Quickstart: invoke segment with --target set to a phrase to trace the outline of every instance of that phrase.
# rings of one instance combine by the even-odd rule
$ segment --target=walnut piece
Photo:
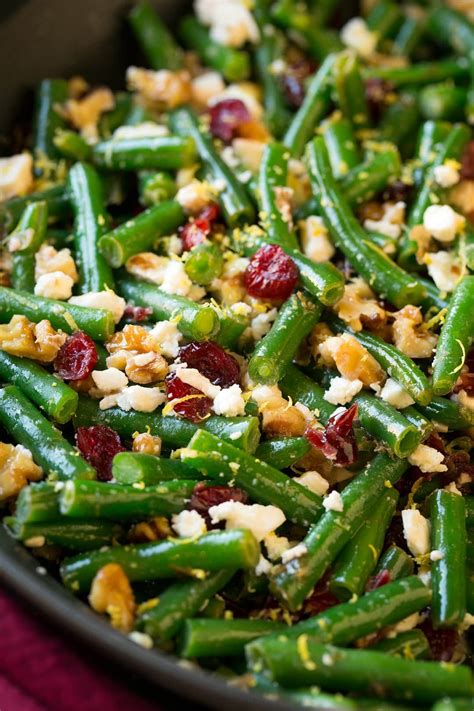
[[[385,374],[382,368],[365,347],[360,344],[355,337],[349,334],[329,338],[320,345],[320,352],[322,356],[326,361],[332,358],[338,370],[343,377],[351,380],[360,379],[365,386],[377,383],[385,380]]]
[[[76,265],[69,249],[65,248],[58,251],[51,245],[43,244],[35,255],[36,264],[35,265],[35,280],[37,281],[42,275],[54,272],[61,272],[72,278],[74,282],[78,282],[78,275]]]
[[[334,305],[334,309],[339,317],[347,323],[355,331],[360,331],[367,322],[380,324],[386,322],[386,314],[384,309],[378,304],[372,291],[363,279],[357,278],[345,286],[342,298]]]
[[[421,328],[423,323],[423,319],[420,308],[412,305],[408,305],[394,314],[393,333],[393,338],[395,346],[406,355],[412,358],[427,358],[431,357],[437,342],[437,335]]]
[[[59,350],[66,340],[66,334],[54,330],[48,320],[43,320],[36,324],[29,321],[25,316],[15,315],[8,324],[0,324],[0,349],[12,355],[29,358],[43,362],[52,362],[56,357]]]
[[[91,141],[96,141],[98,137],[98,130],[97,125],[102,113],[112,110],[115,105],[115,100],[113,92],[109,88],[102,87],[94,90],[83,98],[77,99],[70,99],[63,105],[59,109],[60,113],[76,128],[80,130],[83,137]]]
[[[136,609],[136,605],[133,592],[128,579],[122,567],[114,562],[104,566],[98,571],[93,580],[89,597],[89,603],[94,610],[99,613],[106,613],[110,616],[112,626],[121,632],[128,633],[133,629]]]
[[[123,330],[117,332],[110,338],[106,344],[106,348],[110,354],[114,354],[119,351],[132,352],[132,354],[143,353],[148,353],[151,351],[159,352],[159,346],[153,336],[143,326],[129,324],[125,326]],[[119,367],[115,363],[114,367]]]
[[[0,502],[17,495],[23,487],[27,485],[29,481],[37,481],[41,479],[43,475],[42,469],[33,462],[32,456],[30,451],[21,445],[12,446],[12,444],[0,443]]]
[[[279,436],[302,436],[306,428],[306,421],[305,417],[301,411],[295,407],[290,405],[283,399],[283,403],[268,401],[262,411],[262,429],[268,437]]]
[[[164,379],[169,370],[167,362],[160,354],[151,351],[130,356],[125,367],[125,372],[131,382],[144,385],[158,382]]]
[[[165,517],[160,516],[158,517],[154,517],[146,521],[135,524],[130,530],[128,536],[129,541],[133,543],[144,543],[159,540],[163,540],[174,535],[173,534],[168,519]]]
[[[133,451],[152,455],[159,456],[161,452],[162,442],[160,437],[146,433],[136,433],[133,438],[132,449]]]
[[[130,66],[126,73],[127,84],[129,89],[137,92],[147,105],[153,108],[175,108],[190,101],[192,96],[191,76],[187,70],[172,71],[165,69],[156,71]]]

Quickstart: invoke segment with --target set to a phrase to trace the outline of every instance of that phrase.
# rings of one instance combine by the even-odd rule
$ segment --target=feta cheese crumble
[[[56,271],[41,275],[35,284],[34,291],[35,295],[58,300],[66,300],[71,298],[74,281],[69,275],[65,274],[61,271]]]
[[[194,538],[204,534],[207,530],[206,522],[202,516],[195,510],[184,510],[179,513],[172,516],[172,528],[180,538]]]
[[[126,304],[124,299],[111,290],[105,290],[98,292],[89,292],[85,294],[74,296],[69,299],[68,303],[89,308],[103,309],[111,312],[113,315],[115,323],[118,323],[122,317],[125,310]]]
[[[359,393],[363,387],[362,381],[358,379],[350,380],[346,378],[338,376],[332,379],[329,389],[324,393],[324,399],[334,405],[344,405],[351,401],[355,395]]]
[[[307,553],[307,548],[305,544],[300,543],[284,551],[283,552],[281,558],[282,563],[285,564],[294,559],[301,557]]]
[[[447,466],[443,464],[444,456],[441,452],[433,448],[423,444],[421,444],[409,455],[408,459],[409,463],[420,468],[423,473],[434,473],[447,471]]]
[[[435,182],[442,188],[448,188],[452,187],[459,182],[460,178],[460,174],[458,169],[452,165],[448,163],[447,163],[434,167],[433,172]]]
[[[111,367],[104,370],[94,370],[91,374],[94,383],[99,390],[105,393],[108,393],[120,390],[127,386],[128,382],[127,376],[120,370],[114,367]]]
[[[234,501],[227,501],[209,508],[209,514],[213,524],[225,521],[227,529],[242,528],[250,530],[258,541],[262,541],[267,535],[277,529],[287,519],[281,509],[271,505],[266,506],[258,504],[248,505]]]
[[[418,510],[412,509],[406,509],[402,511],[402,519],[404,536],[407,542],[408,548],[414,557],[428,554],[430,550],[430,523]]]
[[[334,490],[323,499],[323,505],[327,512],[328,511],[342,512],[344,507],[342,498],[339,492]]]
[[[320,496],[324,496],[326,494],[329,487],[329,482],[320,474],[316,470],[312,471],[308,471],[299,477],[295,478],[292,480],[304,486],[314,493]]]
[[[242,390],[238,384],[235,384],[230,387],[223,389],[221,389],[214,399],[213,408],[214,412],[218,415],[222,415],[228,417],[243,416],[245,413],[245,401],[242,395]]]
[[[423,225],[428,232],[437,240],[444,243],[452,242],[458,233],[464,228],[465,222],[465,218],[461,215],[453,210],[449,205],[431,205],[425,211],[423,215]]]
[[[354,17],[346,23],[342,29],[340,35],[342,42],[348,47],[356,51],[361,57],[366,58],[370,57],[376,49],[377,43],[377,38],[376,34],[370,31],[364,19],[360,17]]]
[[[162,355],[168,358],[176,358],[179,351],[179,344],[183,337],[176,324],[174,321],[166,320],[156,323],[155,326],[151,329],[150,334],[158,343]]]
[[[395,380],[391,378],[388,378],[378,396],[383,400],[397,409],[403,409],[415,403],[414,401],[407,391]]]

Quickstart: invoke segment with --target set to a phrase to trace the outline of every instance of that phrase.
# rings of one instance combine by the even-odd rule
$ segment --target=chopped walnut
[[[264,432],[268,437],[281,436],[302,436],[306,428],[306,419],[303,413],[297,408],[290,405],[283,399],[284,405],[280,403],[274,403],[270,400],[262,410],[262,428]]]
[[[474,211],[474,180],[468,179],[463,179],[449,191],[449,203],[468,216],[472,215]]]
[[[38,280],[42,275],[54,272],[61,272],[72,278],[74,282],[78,282],[78,275],[75,263],[68,248],[64,248],[58,251],[52,246],[47,244],[43,244],[35,255],[35,280]]]
[[[190,101],[192,97],[191,76],[187,70],[172,71],[165,69],[155,71],[132,66],[127,69],[126,75],[128,88],[138,93],[145,103],[154,108],[165,108],[172,109]]]
[[[154,517],[149,520],[135,524],[130,530],[128,534],[129,541],[133,543],[143,543],[166,539],[167,538],[173,536],[173,534],[168,519],[165,517],[159,516],[161,517]]]
[[[271,138],[270,133],[261,119],[253,118],[251,120],[241,123],[238,128],[238,133],[239,137],[254,141],[265,142],[269,142]]]
[[[142,326],[129,324],[125,326],[123,330],[117,332],[110,338],[106,344],[106,348],[110,354],[114,354],[119,351],[132,352],[144,354],[153,351],[159,352],[159,346],[153,336]],[[115,368],[119,366],[114,363]]]
[[[416,259],[419,264],[423,264],[425,255],[428,251],[431,241],[431,236],[427,229],[421,224],[413,227],[410,232],[409,237],[417,244]]]
[[[320,352],[323,358],[328,360],[332,358],[338,370],[344,378],[351,380],[360,379],[365,386],[377,383],[379,383],[385,379],[385,374],[382,368],[369,352],[359,343],[355,337],[349,334],[345,334],[327,339],[320,346]]]
[[[25,316],[15,315],[8,324],[0,324],[0,349],[12,355],[29,358],[43,362],[50,362],[55,359],[59,350],[66,340],[66,334],[54,330],[48,320],[41,321],[37,324],[32,323]]]
[[[14,446],[10,444],[0,443],[0,502],[17,495],[23,487],[27,485],[29,481],[37,481],[41,479],[43,475],[42,469],[33,462],[32,456],[30,451],[21,445]]]
[[[68,89],[69,97],[72,98],[77,99],[81,97],[89,91],[89,85],[85,78],[79,75],[75,75],[68,80]]]
[[[162,257],[150,252],[144,252],[135,255],[128,260],[126,264],[126,268],[129,273],[137,277],[147,281],[160,284],[163,282],[165,270],[169,262],[168,257]]]
[[[130,357],[127,362],[125,369],[125,373],[132,382],[143,385],[155,383],[164,379],[169,370],[167,362],[160,354],[151,351],[147,353],[141,353]]]
[[[406,355],[412,358],[427,358],[431,357],[437,342],[437,336],[422,327],[423,323],[423,319],[420,308],[412,305],[408,305],[394,314],[393,333],[393,338],[395,346]]]
[[[98,130],[97,125],[102,113],[112,110],[115,105],[115,99],[112,91],[108,88],[102,87],[94,90],[83,98],[77,99],[70,99],[60,108],[61,112],[71,123],[76,128],[80,130],[81,134],[85,139],[93,142],[98,139]]]
[[[236,258],[225,262],[222,274],[219,278],[213,281],[210,288],[224,306],[231,306],[244,300],[247,293],[244,282],[244,274],[249,262],[247,258]]]
[[[287,223],[291,230],[293,227],[292,214],[293,204],[292,206],[293,190],[287,187],[275,187],[274,189],[276,206],[281,215],[282,219]]]
[[[136,610],[136,605],[133,592],[128,579],[122,567],[114,563],[109,563],[101,568],[94,577],[89,596],[89,603],[94,610],[99,613],[106,613],[110,616],[112,626],[121,632],[128,633],[133,629]]]
[[[162,442],[160,437],[152,435],[149,433],[136,433],[133,438],[132,449],[133,451],[152,455],[159,456],[161,452]]]
[[[339,317],[347,323],[355,331],[360,331],[367,322],[378,323],[385,323],[386,319],[386,314],[384,309],[380,306],[376,300],[373,292],[363,279],[357,278],[345,286],[343,296],[333,307]]]
[[[329,367],[333,367],[335,365],[334,360],[331,355],[326,352],[323,353],[321,347],[325,342],[328,339],[334,336],[334,335],[330,328],[323,322],[319,322],[313,329],[310,335],[310,339],[311,354],[316,362],[320,363]]]
[[[106,362],[107,368],[116,368],[120,370],[124,371],[127,365],[129,359],[132,355],[130,351],[124,350],[117,350],[110,355],[106,358]]]
[[[363,204],[358,210],[358,217],[361,222],[365,222],[365,220],[370,220],[379,221],[383,219],[384,213],[384,208],[382,203],[374,201],[370,201]]]

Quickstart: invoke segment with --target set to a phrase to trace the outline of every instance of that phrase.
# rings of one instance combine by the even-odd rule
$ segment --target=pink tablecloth
[[[0,711],[162,711],[170,706],[153,701],[155,693],[158,700],[161,692],[157,691],[147,698],[129,688],[140,684],[137,680],[125,679],[123,670],[117,668],[115,676],[112,665],[106,665],[87,651],[77,648],[71,640],[64,637],[40,619],[39,615],[28,609],[9,592],[0,588]]]

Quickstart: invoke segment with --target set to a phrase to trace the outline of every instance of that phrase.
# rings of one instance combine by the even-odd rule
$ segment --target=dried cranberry
[[[112,477],[112,461],[115,455],[120,452],[125,451],[118,434],[112,429],[107,426],[101,425],[94,425],[89,427],[79,427],[76,432],[76,444],[84,458],[94,467],[97,472],[98,479],[101,481],[109,481]]]
[[[179,231],[179,236],[181,237],[184,251],[189,251],[194,247],[203,242],[207,238],[211,231],[211,224],[208,219],[199,217],[194,220],[187,222]]]
[[[401,201],[407,203],[410,201],[413,191],[413,186],[406,183],[398,179],[389,184],[382,194],[383,201],[390,201],[397,202]]]
[[[198,217],[202,219],[208,220],[211,225],[217,221],[220,216],[220,207],[218,203],[212,202],[204,207],[200,212]]]
[[[474,349],[471,349],[468,353],[465,360],[465,365],[467,368],[466,372],[460,373],[459,380],[454,388],[454,392],[458,392],[461,390],[465,390],[468,396],[474,397]]]
[[[93,340],[83,331],[79,331],[68,337],[59,351],[54,363],[54,367],[56,371],[63,380],[75,381],[82,380],[88,377],[94,369],[98,361],[98,355],[96,347]]]
[[[387,96],[393,92],[394,88],[392,84],[384,79],[376,78],[368,78],[365,83],[365,94],[370,114],[373,120],[376,121],[380,118],[383,110],[387,104]]]
[[[329,590],[330,575],[328,574],[323,577],[316,585],[311,594],[306,600],[303,608],[304,616],[313,616],[323,612],[328,609],[336,605],[340,602],[336,596]]]
[[[348,409],[334,415],[330,417],[326,425],[325,429],[316,429],[312,427],[307,428],[305,435],[311,444],[322,452],[324,456],[339,466],[347,466],[355,462],[358,452],[353,426],[354,421],[357,415],[358,409],[356,403]]]
[[[379,588],[391,582],[391,575],[389,571],[384,569],[375,575],[370,577],[366,585],[366,591],[369,592]]]
[[[147,321],[152,314],[152,307],[147,307],[135,306],[127,303],[123,316],[123,318],[127,321],[138,323],[142,322]]]
[[[293,260],[277,245],[269,244],[261,247],[253,256],[245,272],[245,285],[248,293],[252,296],[267,299],[283,300],[289,297],[298,280],[298,270]]]
[[[441,628],[439,629],[434,629],[431,620],[427,619],[419,626],[427,637],[431,652],[431,656],[433,660],[449,662],[453,656],[455,648],[459,640],[458,632],[454,629]]]
[[[238,129],[241,124],[249,122],[251,118],[250,112],[244,102],[239,99],[225,99],[215,104],[210,110],[210,130],[213,136],[220,139],[225,142],[230,142],[238,133]]]
[[[194,488],[188,507],[190,510],[195,510],[206,519],[208,526],[216,528],[216,525],[211,524],[209,513],[209,509],[227,501],[234,501],[246,504],[248,501],[248,497],[245,491],[236,487],[222,486],[208,486],[205,482],[200,482]]]
[[[307,77],[314,73],[317,65],[311,58],[303,58],[288,65],[285,72],[278,77],[281,83],[286,100],[289,106],[295,108],[299,108],[303,102],[306,93],[305,80]]]
[[[461,160],[461,178],[470,180],[474,180],[474,141],[470,141],[466,144]]]
[[[240,382],[240,368],[238,363],[234,357],[228,353],[219,345],[211,341],[205,341],[203,342],[193,342],[180,348],[179,353],[179,360],[187,364],[188,367],[196,369],[214,384],[225,388]]]
[[[204,395],[201,391],[184,382],[173,373],[166,378],[166,393],[168,401],[177,400],[173,405],[173,409],[175,413],[194,422],[198,422],[203,419],[211,412],[212,400]]]

